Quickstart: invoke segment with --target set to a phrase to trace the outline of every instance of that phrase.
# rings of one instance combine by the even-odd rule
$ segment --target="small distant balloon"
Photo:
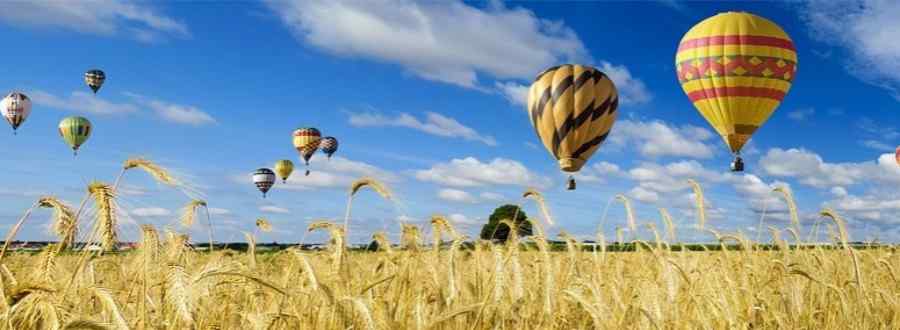
[[[105,81],[106,77],[105,73],[101,70],[97,69],[93,69],[86,72],[84,78],[85,82],[92,90],[96,94],[102,86]]]
[[[17,129],[28,117],[31,111],[31,100],[24,94],[17,92],[12,92],[3,99],[0,103],[0,113],[12,127],[15,133]]]
[[[338,149],[339,144],[337,139],[334,137],[327,136],[329,137],[323,137],[321,141],[320,146],[321,150],[326,154],[329,160],[332,156]]]
[[[86,142],[92,133],[92,126],[89,120],[83,117],[75,116],[64,118],[59,124],[59,132],[64,141],[71,147],[76,155],[80,146]]]
[[[261,168],[256,170],[253,174],[252,178],[253,182],[258,189],[263,193],[263,198],[265,198],[267,193],[271,188],[274,184],[276,177],[275,173],[271,169],[265,168]]]
[[[279,177],[286,183],[286,181],[289,177],[293,171],[294,167],[292,161],[288,160],[278,160],[275,164],[274,168]]]

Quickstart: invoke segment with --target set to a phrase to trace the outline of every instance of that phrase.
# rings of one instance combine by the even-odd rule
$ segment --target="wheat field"
[[[517,237],[515,227],[506,243],[473,240],[459,233],[446,218],[435,215],[427,225],[403,223],[399,242],[389,242],[387,232],[372,233],[378,252],[349,250],[346,240],[353,196],[367,187],[386,199],[394,198],[385,185],[368,177],[351,184],[345,219],[314,221],[306,231],[325,231],[330,237],[327,251],[306,251],[295,248],[265,253],[256,252],[256,233],[246,233],[247,251],[220,249],[198,251],[184,231],[141,225],[138,247],[130,252],[114,252],[119,224],[115,190],[126,171],[138,167],[162,183],[176,186],[178,181],[152,162],[128,160],[113,185],[92,182],[81,205],[75,209],[52,197],[41,197],[10,231],[0,255],[0,327],[7,329],[890,329],[900,328],[900,286],[895,269],[900,262],[895,246],[851,246],[843,219],[831,209],[822,210],[829,241],[824,244],[805,244],[795,221],[785,230],[771,227],[773,244],[763,245],[740,234],[721,233],[708,229],[718,240],[720,249],[690,252],[676,242],[674,226],[666,210],[659,210],[665,227],[662,235],[649,223],[654,240],[630,240],[628,252],[608,251],[605,237],[598,235],[599,245],[584,244],[562,231],[563,246],[552,246],[542,226],[553,223],[540,192],[530,189],[523,196],[537,202],[545,219],[530,220],[535,230],[533,237]],[[52,231],[61,239],[37,254],[9,251],[11,241],[36,207],[53,209]],[[207,203],[191,198],[178,219],[183,229],[194,225]],[[628,208],[629,227],[637,228],[627,196],[616,197]],[[263,232],[273,229],[271,223],[260,217],[255,224]],[[206,211],[209,236],[197,239],[213,241],[213,221]],[[103,248],[73,250],[76,240]],[[85,206],[90,205],[92,217],[81,218]],[[794,205],[790,191],[779,192]],[[702,192],[696,202],[702,210]]]

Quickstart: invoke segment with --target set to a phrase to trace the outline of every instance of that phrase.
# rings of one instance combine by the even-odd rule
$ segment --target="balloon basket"
[[[731,164],[731,171],[734,172],[743,172],[744,170],[744,165],[743,160],[738,155]]]
[[[576,190],[576,183],[574,177],[570,176],[567,181],[567,190]]]

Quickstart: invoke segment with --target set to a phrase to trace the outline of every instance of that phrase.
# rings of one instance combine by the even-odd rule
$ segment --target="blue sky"
[[[671,1],[630,3],[487,3],[386,1],[382,3],[327,1],[196,3],[95,2],[0,3],[0,32],[9,46],[0,83],[4,90],[22,90],[34,100],[33,113],[17,134],[4,137],[0,222],[8,228],[40,195],[54,195],[77,205],[88,181],[113,181],[126,157],[144,156],[171,170],[209,202],[219,241],[242,240],[241,231],[252,231],[256,217],[267,217],[277,230],[263,235],[259,241],[299,242],[307,223],[315,219],[342,220],[348,185],[356,178],[369,175],[385,181],[396,194],[396,203],[384,202],[368,190],[354,202],[352,241],[365,241],[375,229],[397,233],[399,220],[423,223],[432,213],[444,214],[466,232],[474,236],[493,208],[504,202],[523,204],[529,215],[540,215],[533,202],[518,198],[528,186],[541,189],[558,224],[550,230],[592,239],[610,199],[621,192],[632,199],[640,223],[660,223],[657,207],[671,210],[683,240],[709,240],[693,229],[695,214],[687,178],[697,179],[707,191],[709,225],[721,231],[741,231],[753,237],[763,208],[769,225],[786,226],[787,206],[770,190],[781,185],[793,190],[807,229],[822,207],[832,207],[849,219],[852,239],[900,240],[900,169],[893,160],[893,148],[900,143],[900,45],[899,5],[888,1],[761,3],[687,3]],[[747,173],[727,173],[730,154],[688,101],[676,81],[672,58],[683,33],[708,15],[735,10],[749,11],[779,23],[798,47],[799,73],[787,98],[746,149]],[[620,115],[610,138],[582,171],[577,192],[564,191],[564,176],[539,143],[524,112],[522,93],[536,73],[551,65],[569,62],[592,64],[609,74],[621,93]],[[123,239],[134,239],[137,224],[172,225],[189,196],[153,182],[144,172],[128,171],[120,198]],[[264,200],[249,180],[249,172],[284,158],[298,161],[289,136],[293,129],[312,125],[342,141],[336,157],[328,162],[319,154],[313,160],[311,177],[296,174]],[[95,125],[94,133],[75,160],[56,132],[55,123],[67,115],[86,115]],[[20,239],[48,239],[49,211],[37,211]],[[96,67],[107,71],[107,83],[95,97],[82,82],[83,71]],[[625,220],[621,204],[612,203],[602,229],[610,236]],[[192,233],[199,241],[206,228],[197,224]],[[306,240],[322,240],[318,233]]]

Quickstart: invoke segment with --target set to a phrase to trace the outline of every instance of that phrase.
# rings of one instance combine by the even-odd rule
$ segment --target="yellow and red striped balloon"
[[[723,138],[733,153],[737,154],[752,135],[773,113],[789,90],[797,71],[797,52],[791,39],[778,25],[762,17],[743,12],[726,12],[706,19],[693,27],[684,35],[678,48],[675,61],[679,82],[690,100],[701,114]]]

